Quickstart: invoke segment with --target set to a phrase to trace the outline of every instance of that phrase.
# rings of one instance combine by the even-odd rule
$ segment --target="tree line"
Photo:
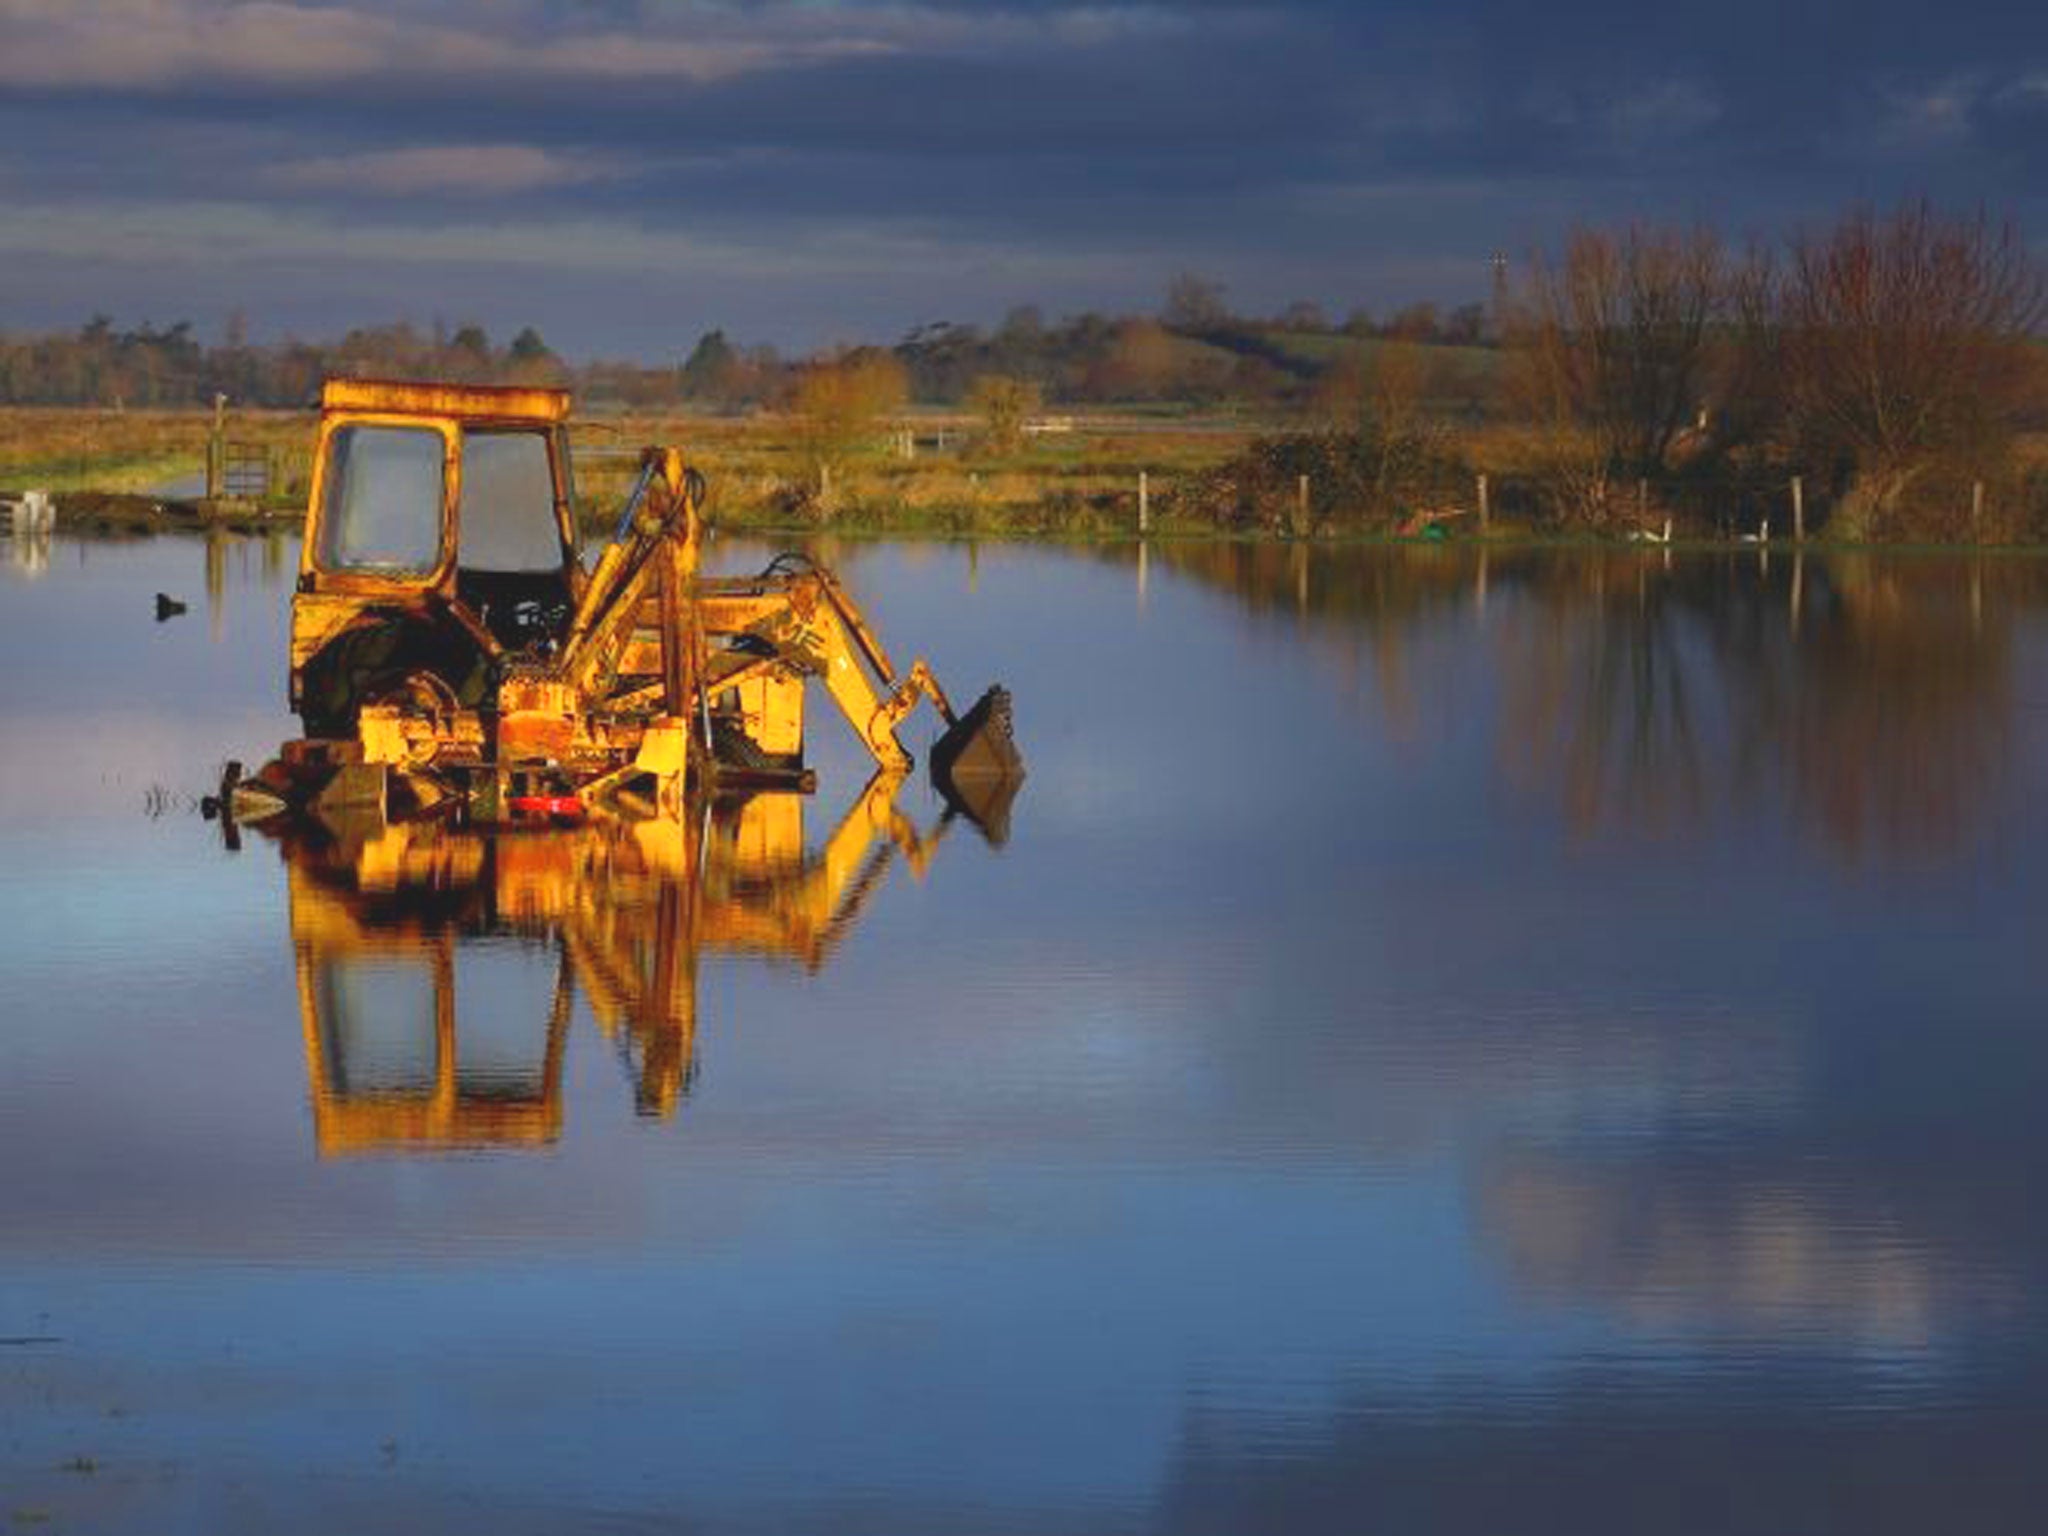
[[[1400,342],[1338,359],[1312,393],[1321,429],[1266,438],[1195,491],[1206,519],[1288,527],[1297,517],[1301,477],[1330,488],[1345,520],[1369,526],[1412,526],[1416,518],[1470,511],[1480,475],[1490,479],[1515,519],[1542,527],[1638,533],[1822,532],[1843,540],[2039,541],[2048,537],[2048,444],[2029,436],[2048,430],[2048,275],[2015,226],[1985,214],[1950,215],[1917,201],[1884,213],[1864,207],[1774,245],[1733,246],[1710,228],[1640,224],[1573,230],[1558,251],[1538,254],[1498,298],[1494,341],[1497,366],[1481,419],[1460,423],[1441,410],[1443,354]]]
[[[159,407],[206,404],[219,394],[246,405],[304,405],[333,373],[564,384],[595,406],[787,411],[817,463],[847,458],[909,403],[968,407],[983,418],[985,445],[1014,449],[1028,417],[1048,405],[1250,406],[1297,422],[1197,488],[1190,506],[1207,520],[1297,525],[1303,475],[1360,525],[1398,526],[1470,497],[1477,475],[1497,480],[1504,511],[1541,526],[1648,531],[1668,519],[1694,532],[1812,514],[1813,530],[1850,538],[2048,538],[2048,455],[2026,437],[2048,426],[2048,367],[2042,341],[2048,278],[2014,225],[1983,213],[1951,215],[1916,201],[1886,212],[1861,208],[1775,243],[1735,245],[1710,228],[1648,224],[1579,228],[1499,281],[1488,305],[1411,306],[1382,321],[1356,312],[1337,325],[1307,301],[1262,318],[1235,313],[1220,286],[1191,273],[1176,277],[1151,315],[1046,317],[1035,305],[1017,306],[994,329],[949,322],[920,326],[892,346],[839,347],[796,359],[707,330],[673,366],[565,361],[529,326],[500,346],[477,325],[360,327],[336,341],[251,343],[237,321],[214,346],[200,343],[189,324],[119,330],[103,315],[70,334],[0,337],[0,403]]]
[[[0,404],[157,408],[208,405],[217,393],[248,406],[295,407],[316,396],[322,377],[340,374],[565,385],[587,402],[641,409],[687,406],[730,411],[788,407],[820,368],[869,366],[880,355],[902,369],[904,398],[927,406],[969,405],[984,378],[1016,379],[1045,400],[1066,404],[1291,405],[1308,401],[1332,346],[1395,338],[1448,347],[1489,345],[1482,306],[1409,305],[1380,322],[1361,310],[1332,325],[1318,305],[1299,300],[1267,318],[1233,314],[1215,284],[1188,275],[1174,281],[1156,315],[1081,314],[1050,322],[1036,305],[1015,306],[993,329],[950,321],[918,326],[892,346],[835,347],[797,358],[708,329],[670,366],[599,360],[576,364],[558,355],[530,325],[500,345],[476,324],[424,328],[405,321],[353,329],[337,340],[250,343],[244,322],[232,319],[218,343],[202,343],[190,322],[119,329],[103,314],[74,331],[36,335],[0,333]]]
[[[2014,226],[1983,215],[1945,216],[1923,201],[1883,214],[1863,208],[1776,247],[1732,248],[1709,228],[1576,230],[1555,260],[1536,262],[1507,318],[1504,411],[1542,436],[1555,495],[1576,521],[1601,526],[1628,517],[1646,479],[1681,497],[1689,484],[1720,495],[1747,482],[1775,489],[1794,477],[1819,498],[1838,537],[1965,534],[1961,517],[1983,518],[1986,486],[2008,491],[2031,468],[2017,449],[2025,431],[2043,425],[2048,375],[2039,331],[2048,312],[2048,277]]]

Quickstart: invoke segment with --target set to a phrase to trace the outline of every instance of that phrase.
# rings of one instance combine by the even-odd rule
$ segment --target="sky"
[[[1849,205],[1927,195],[1948,208],[1987,208],[2048,243],[2048,8],[1988,0],[1651,5],[1610,0],[1437,0],[1124,3],[746,0],[0,0],[0,331],[69,327],[102,310],[122,325],[190,319],[210,339],[238,312],[254,337],[325,336],[384,320],[484,324],[498,340],[529,323],[566,356],[675,361],[705,329],[798,350],[844,341],[888,341],[934,320],[992,324],[1019,303],[1047,314],[1155,309],[1176,273],[1200,274],[1249,314],[1309,299],[1333,314],[1484,299],[1496,251],[1517,262],[1581,222],[1708,219],[1738,238],[1813,227]]]

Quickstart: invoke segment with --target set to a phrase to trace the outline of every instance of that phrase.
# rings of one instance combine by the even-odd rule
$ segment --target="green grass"
[[[639,447],[674,443],[705,474],[712,488],[709,516],[720,528],[767,532],[847,532],[1019,538],[1121,539],[1136,533],[1138,476],[1148,476],[1155,533],[1168,537],[1214,536],[1227,530],[1176,505],[1176,491],[1244,450],[1254,438],[1303,424],[1163,405],[1114,410],[1049,408],[1044,414],[1071,419],[1072,431],[1031,437],[1013,449],[988,453],[976,441],[974,419],[956,411],[912,410],[897,423],[928,439],[943,427],[953,436],[948,447],[899,458],[882,434],[846,453],[833,468],[833,497],[823,514],[806,492],[816,481],[794,422],[773,414],[731,417],[678,413],[591,414],[574,427],[580,519],[592,531],[608,533],[636,470]],[[143,492],[201,466],[211,419],[207,412],[0,409],[0,487],[60,492]],[[269,447],[284,465],[284,483],[274,501],[285,512],[302,503],[315,418],[305,411],[239,412],[229,419],[230,438]],[[1497,489],[1521,479],[1538,446],[1524,428],[1459,429],[1454,447],[1459,458],[1494,475]],[[145,496],[130,508],[84,506],[84,525],[155,527]],[[2048,437],[2022,443],[2020,473],[2048,476]],[[1576,530],[1523,531],[1543,542],[1614,543]],[[1349,526],[1331,532],[1349,541],[1386,538],[1378,528]],[[1379,344],[1301,335],[1290,338],[1312,348]],[[1493,359],[1484,349],[1431,348],[1456,360]],[[1680,527],[1680,547],[1731,547],[1716,539],[1689,539]],[[1518,534],[1498,524],[1488,542],[1512,541]],[[1918,547],[1955,549],[1975,546],[1929,539]],[[1846,547],[1821,537],[1808,548]],[[2008,540],[1985,548],[2031,548]],[[1473,542],[1470,532],[1452,535],[1452,543]],[[1286,537],[1249,531],[1231,537]]]

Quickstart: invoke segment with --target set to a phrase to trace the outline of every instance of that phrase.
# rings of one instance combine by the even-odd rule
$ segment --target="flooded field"
[[[2048,562],[1174,545],[1153,549],[853,545],[829,552],[899,652],[923,651],[962,691],[1007,682],[1032,775],[996,836],[947,815],[924,781],[865,793],[860,749],[821,716],[818,795],[733,809],[665,836],[230,838],[197,810],[227,758],[259,763],[284,736],[287,541],[0,544],[0,1522],[81,1531],[1988,1532],[2029,1528],[2048,1495],[2048,1118],[2042,926],[2048,896]]]

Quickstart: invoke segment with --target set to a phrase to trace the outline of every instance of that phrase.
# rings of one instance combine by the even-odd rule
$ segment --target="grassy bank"
[[[1543,474],[1524,435],[1496,428],[1435,433],[1426,459],[1405,464],[1397,491],[1373,482],[1371,453],[1341,434],[1287,432],[1281,423],[1163,411],[1060,414],[1047,430],[995,451],[967,415],[913,412],[860,442],[825,447],[808,437],[803,424],[785,415],[585,414],[574,425],[579,519],[591,533],[609,532],[646,444],[677,444],[708,479],[711,523],[729,531],[1089,539],[1127,538],[1137,531],[1142,477],[1152,533],[1163,537],[1312,538],[1369,541],[1416,535],[1467,540],[1480,536],[1477,475],[1489,476],[1488,540],[1610,543],[1661,535],[1669,516],[1675,546],[1711,547],[1752,538],[1768,519],[1778,539],[1793,533],[1785,486],[1749,484],[1724,495],[1696,486],[1644,485],[1621,516],[1599,528],[1563,523],[1540,512]],[[303,507],[315,419],[310,411],[234,412],[227,421],[228,440],[267,454],[278,475],[265,503],[200,509],[165,494],[166,486],[202,477],[211,413],[24,408],[0,411],[0,493],[40,487],[58,493],[60,516],[73,528],[114,532],[190,526],[273,526]],[[2028,515],[1989,519],[1973,541],[1966,528],[1926,544],[2034,545],[2043,519]],[[2048,438],[2024,443],[2027,483],[1993,490],[1996,511],[2048,484]]]
[[[937,414],[908,415],[884,435],[821,455],[798,424],[783,416],[587,415],[573,429],[578,517],[591,532],[608,531],[635,475],[639,450],[650,444],[677,444],[708,480],[713,523],[731,529],[954,533],[1106,535],[1134,529],[1141,472],[1159,509],[1171,498],[1172,488],[1243,450],[1254,428],[1237,420],[1130,414],[1061,417],[1062,430],[1035,435],[1001,454],[980,449],[970,418]],[[203,412],[136,412],[28,408],[0,411],[0,492],[43,488],[59,494],[60,512],[73,527],[116,529],[252,523],[303,505],[315,420],[311,412],[235,412],[227,422],[227,438],[270,453],[281,472],[267,505],[198,510],[164,494],[166,487],[202,477],[212,416]]]
[[[1033,435],[1007,450],[992,451],[981,445],[974,420],[964,416],[932,413],[907,416],[873,440],[823,453],[789,417],[631,416],[585,420],[575,429],[579,512],[587,528],[607,528],[632,480],[637,449],[648,443],[674,443],[705,475],[710,488],[709,518],[720,527],[749,530],[834,528],[841,531],[1097,535],[1134,529],[1141,473],[1153,498],[1241,452],[1255,428],[1235,419],[1096,414],[1055,417],[1062,430]]]

